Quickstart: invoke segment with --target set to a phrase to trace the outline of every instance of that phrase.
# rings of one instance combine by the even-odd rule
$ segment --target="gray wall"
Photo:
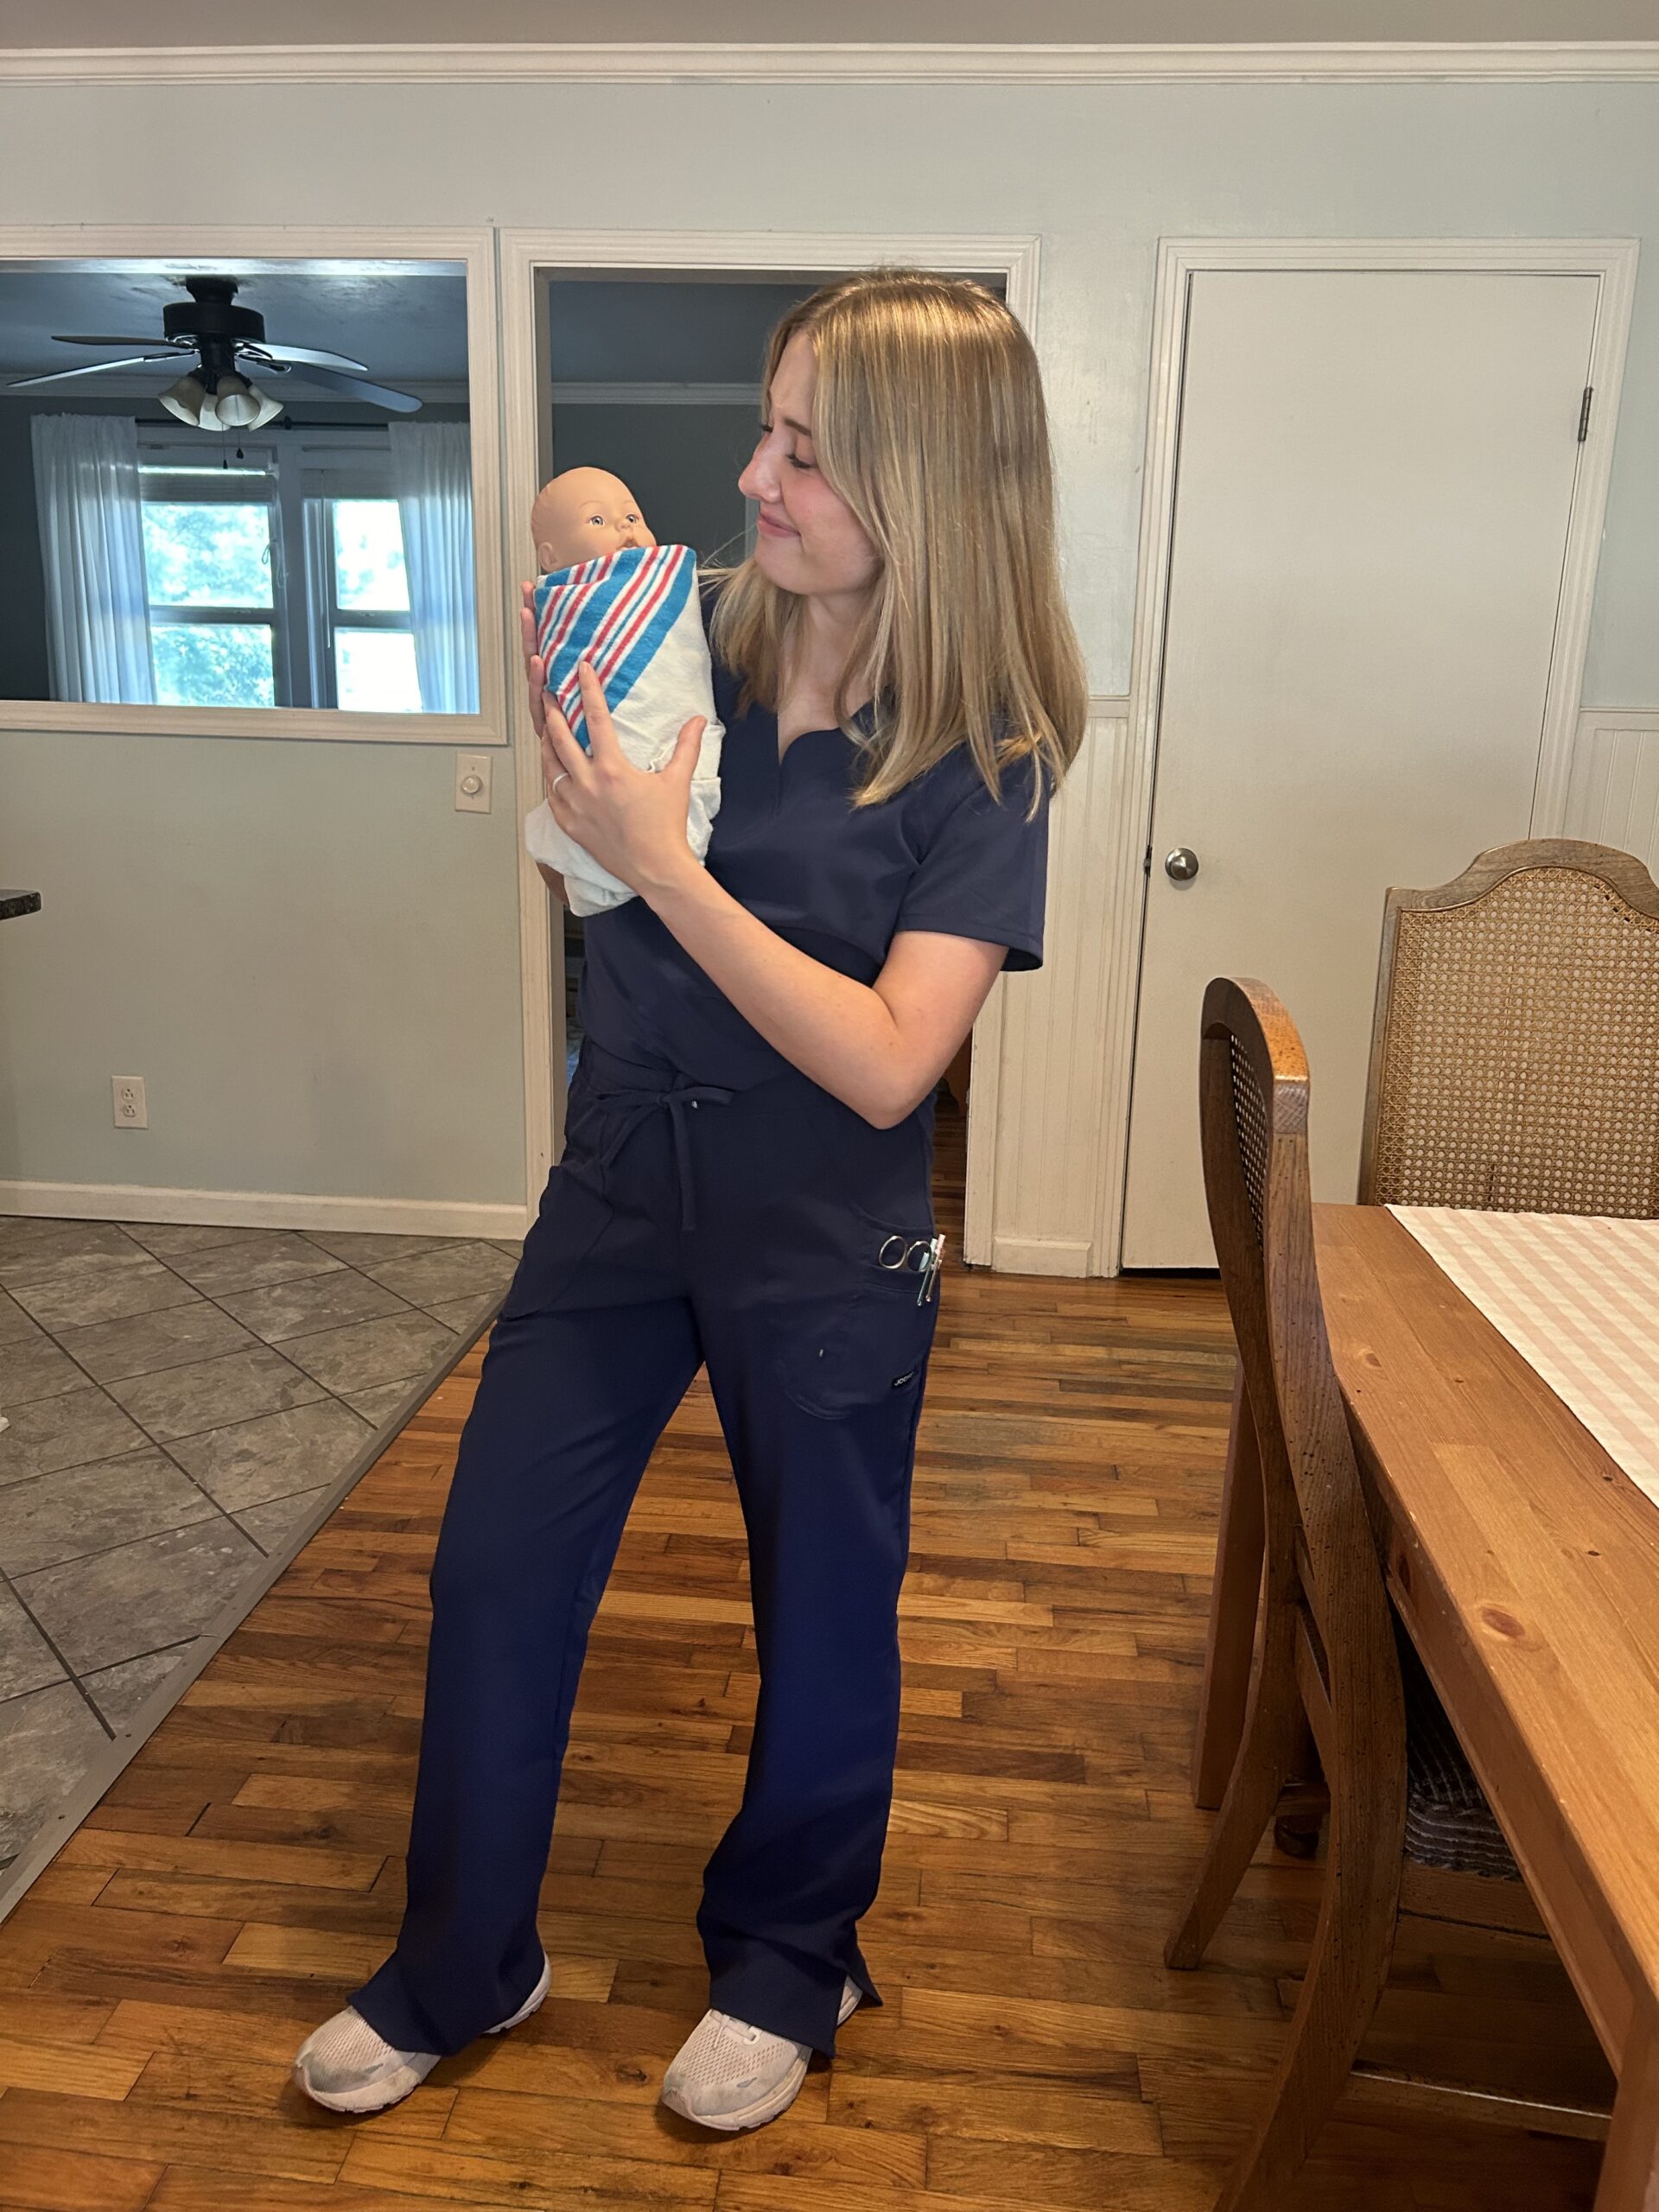
[[[0,618],[0,699],[46,699],[50,694],[43,570],[41,557],[30,425],[34,413],[46,410],[25,401],[0,398],[0,576],[4,578],[3,616]],[[0,815],[0,838],[4,835],[4,817]]]
[[[518,828],[510,791],[489,817],[453,809],[454,753],[444,747],[8,734],[0,738],[0,878],[42,890],[41,914],[0,925],[0,1174],[37,1179],[420,1199],[512,1200],[523,1189],[517,925],[512,891]],[[112,1127],[109,1076],[144,1074],[150,1127],[138,1133]]]
[[[1128,685],[1155,245],[1160,235],[1635,236],[1659,252],[1659,86],[1641,84],[821,86],[539,84],[0,89],[0,199],[15,223],[176,223],[180,144],[197,175],[237,176],[238,220],[284,225],[297,245],[310,224],[1041,234],[1040,327],[1062,492],[1068,581],[1098,693]],[[0,736],[0,878],[42,882],[51,912],[0,937],[11,1139],[0,1129],[0,1175],[507,1200],[522,1195],[513,810],[498,762],[498,813],[485,820],[452,814],[446,749]],[[1597,706],[1658,706],[1659,317],[1651,265],[1642,276],[1585,692]],[[108,1129],[110,1072],[146,1072],[152,1090],[149,1141]],[[558,148],[580,144],[606,157],[561,162]]]

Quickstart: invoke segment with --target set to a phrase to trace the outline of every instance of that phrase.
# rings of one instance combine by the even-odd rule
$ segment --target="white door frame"
[[[537,483],[539,391],[535,301],[537,269],[637,269],[748,272],[788,276],[893,264],[1005,276],[1008,307],[1035,340],[1039,243],[1034,237],[763,232],[616,232],[504,229],[499,234],[505,434],[502,550],[507,602],[516,609],[525,561],[519,540]],[[519,839],[519,887],[527,1212],[532,1215],[563,1138],[564,1031],[563,989],[556,999],[551,984],[563,966],[563,920]],[[969,1119],[964,1257],[983,1263],[993,1256],[995,1145],[1006,979],[999,977],[975,1026],[972,1096]],[[517,791],[538,791],[542,765],[521,684],[515,688],[512,718]]]
[[[1564,817],[1634,292],[1638,246],[1635,240],[1374,239],[1346,240],[1163,239],[1159,246],[1128,735],[1120,756],[1112,817],[1118,825],[1107,939],[1109,975],[1103,1038],[1101,1207],[1096,1247],[1114,1274],[1121,1269],[1134,1052],[1147,894],[1144,864],[1151,828],[1191,280],[1198,272],[1244,270],[1441,270],[1594,276],[1599,286],[1589,372],[1595,398],[1574,480],[1531,823],[1532,836],[1559,836]]]

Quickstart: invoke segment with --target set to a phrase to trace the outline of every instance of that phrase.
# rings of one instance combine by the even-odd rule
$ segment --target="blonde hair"
[[[767,391],[789,340],[805,333],[817,355],[813,435],[817,465],[872,540],[880,563],[835,699],[838,722],[873,760],[855,803],[872,805],[891,798],[960,744],[967,744],[990,791],[1000,795],[1001,770],[1032,758],[1055,788],[1081,746],[1088,698],[1083,661],[1061,591],[1055,537],[1052,464],[1039,371],[1027,336],[1005,305],[981,284],[916,270],[884,268],[828,284],[787,314],[771,335],[766,373]],[[743,680],[744,697],[775,709],[802,600],[769,582],[752,559],[724,573],[712,627],[715,653]],[[861,670],[870,678],[876,712],[873,734],[855,729],[847,711],[852,684]],[[1041,775],[1033,775],[1032,813],[1041,800]]]

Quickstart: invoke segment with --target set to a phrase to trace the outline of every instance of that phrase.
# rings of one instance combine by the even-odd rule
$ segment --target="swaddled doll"
[[[530,518],[541,574],[532,593],[537,650],[544,664],[546,685],[579,744],[589,750],[576,667],[586,658],[601,680],[621,752],[637,767],[655,773],[669,760],[686,719],[699,713],[707,718],[690,796],[687,841],[697,859],[704,859],[721,796],[718,778],[722,726],[715,715],[710,658],[702,624],[695,553],[686,545],[658,546],[626,486],[607,472],[584,467],[563,472],[542,488]],[[570,911],[581,917],[599,913],[636,895],[561,829],[545,799],[525,817],[525,844],[532,858],[563,875]]]

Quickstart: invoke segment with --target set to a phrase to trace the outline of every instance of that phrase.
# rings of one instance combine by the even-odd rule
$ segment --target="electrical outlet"
[[[487,753],[457,753],[456,760],[454,804],[456,810],[489,813],[492,803],[492,759]]]
[[[116,1127],[124,1128],[148,1128],[148,1121],[144,1077],[138,1076],[116,1076],[111,1078],[113,1100],[113,1120]]]

